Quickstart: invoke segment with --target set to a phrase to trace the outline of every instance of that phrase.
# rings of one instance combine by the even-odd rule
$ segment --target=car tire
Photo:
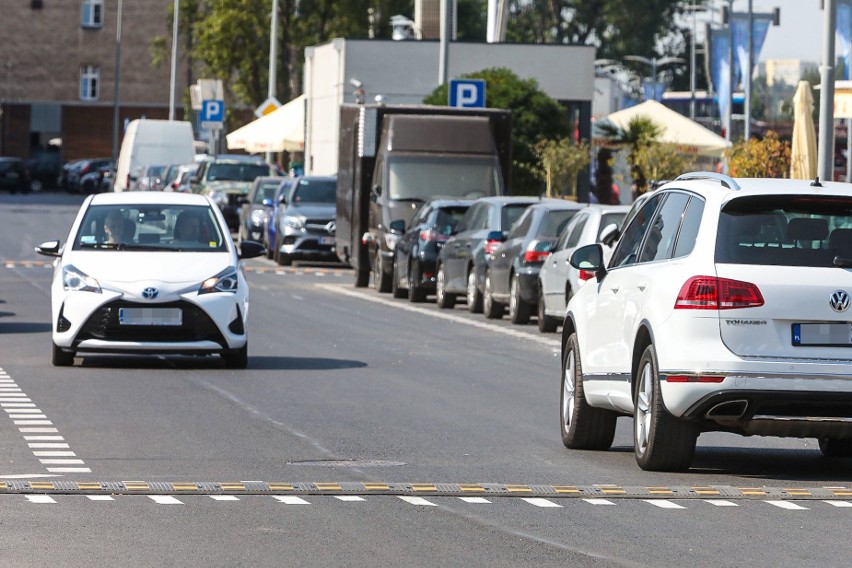
[[[381,253],[379,249],[376,250],[373,272],[374,272],[374,287],[378,293],[387,293],[391,292],[391,279],[385,272],[382,266]]]
[[[486,271],[485,284],[485,288],[483,294],[483,314],[488,319],[500,319],[503,317],[505,308],[503,304],[496,301],[493,297],[493,284],[490,269]]]
[[[823,437],[818,440],[820,450],[825,457],[834,458],[847,458],[852,457],[852,440],[848,439],[840,439]]]
[[[467,275],[467,290],[466,294],[467,300],[467,308],[470,313],[481,313],[483,310],[483,298],[482,293],[478,288],[476,282],[476,268],[471,266]]]
[[[515,324],[527,324],[531,316],[531,310],[529,304],[524,301],[521,296],[519,275],[513,273],[510,285],[509,314],[511,322]]]
[[[545,301],[542,293],[538,302],[537,316],[539,332],[544,333],[552,333],[556,332],[559,322],[559,320],[550,316],[546,315],[545,308]]]
[[[248,344],[247,343],[241,348],[222,354],[226,368],[233,369],[245,369],[248,365]]]
[[[455,305],[456,299],[456,295],[446,291],[445,282],[446,284],[446,276],[443,264],[438,267],[436,278],[436,303],[439,308],[446,309],[452,309]]]
[[[661,393],[656,353],[653,345],[649,345],[645,350],[640,360],[635,378],[634,409],[634,450],[637,463],[643,470],[656,471],[685,471],[689,469],[695,450],[698,433],[698,429],[695,425],[677,418],[668,413],[664,406]]]
[[[562,371],[560,405],[561,435],[563,443],[569,449],[606,450],[611,447],[615,434],[617,414],[611,411],[590,406],[585,399],[581,362],[577,337],[576,332],[569,337],[564,349]]]
[[[52,362],[53,366],[61,367],[72,366],[74,362],[75,353],[72,351],[66,351],[59,347],[54,343],[52,346]]]
[[[407,289],[399,287],[399,280],[397,268],[397,264],[398,263],[394,262],[394,268],[391,286],[391,293],[394,298],[400,299],[408,297],[408,293]]]
[[[427,295],[425,291],[415,283],[419,280],[414,272],[414,267],[413,263],[409,265],[407,281],[408,281],[408,300],[413,303],[421,303],[426,301]]]

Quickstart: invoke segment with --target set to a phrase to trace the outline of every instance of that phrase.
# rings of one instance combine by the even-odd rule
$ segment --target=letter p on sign
[[[480,79],[452,79],[449,84],[449,106],[456,107],[481,108],[485,108],[485,81]]]

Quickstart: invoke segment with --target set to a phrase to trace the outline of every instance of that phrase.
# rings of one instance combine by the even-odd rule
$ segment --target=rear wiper
[[[852,257],[847,257],[838,255],[834,257],[833,264],[838,267],[848,268],[852,267]]]

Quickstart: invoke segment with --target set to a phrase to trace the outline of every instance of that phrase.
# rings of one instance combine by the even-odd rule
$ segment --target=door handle
[[[638,288],[640,292],[644,292],[646,288],[647,284],[645,283],[639,283],[641,284],[637,284],[637,288]]]
[[[613,294],[617,294],[620,288],[618,286],[614,286],[609,289],[611,290]]]

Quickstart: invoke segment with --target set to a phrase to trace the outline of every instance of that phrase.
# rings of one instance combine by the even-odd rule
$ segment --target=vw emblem
[[[850,296],[845,290],[836,290],[830,295],[829,303],[832,309],[837,312],[843,312],[847,311],[850,305]]]
[[[331,235],[335,235],[334,234],[336,230],[336,222],[334,221],[330,221],[325,227],[326,231]]]
[[[146,299],[151,300],[156,299],[159,293],[158,289],[151,287],[146,287],[142,292],[142,296]],[[848,303],[848,298],[847,301]]]

